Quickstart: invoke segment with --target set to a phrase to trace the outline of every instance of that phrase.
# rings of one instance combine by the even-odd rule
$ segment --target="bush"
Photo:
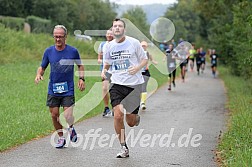
[[[23,63],[29,61],[41,61],[43,54],[45,49],[51,45],[54,45],[54,39],[53,39],[51,34],[33,34],[35,33],[28,34],[22,31],[18,31],[18,32],[5,27],[0,24],[0,65],[15,63]],[[83,59],[96,59],[97,55],[94,50],[94,44],[92,43],[80,41],[76,40],[73,36],[69,35],[68,34],[67,40],[67,44],[71,45],[77,48],[78,49],[80,54]],[[51,31],[53,30],[52,28]]]
[[[33,16],[27,16],[26,21],[27,22],[30,24],[31,28],[31,32],[36,33],[51,33],[53,25],[52,27],[52,25],[51,20],[45,19],[39,18],[41,17]]]
[[[24,28],[25,19],[24,18],[14,17],[4,16],[0,16],[0,23],[4,24],[6,28],[7,27],[18,31],[19,30],[23,30]]]

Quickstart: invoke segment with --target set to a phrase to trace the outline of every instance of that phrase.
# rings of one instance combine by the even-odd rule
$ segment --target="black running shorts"
[[[125,108],[127,113],[132,114],[138,114],[140,103],[140,98],[141,94],[142,84],[133,86],[127,86],[115,84],[113,84],[110,89],[109,91],[110,93],[111,103],[112,107],[114,107],[120,104],[122,104],[124,108]]]
[[[47,99],[47,103],[46,105],[50,107],[61,107],[59,106],[66,107],[70,107],[74,105],[75,103],[75,97],[73,96],[53,96],[48,94]]]

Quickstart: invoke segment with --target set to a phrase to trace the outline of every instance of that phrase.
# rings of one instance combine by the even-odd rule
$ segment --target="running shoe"
[[[63,148],[66,143],[66,140],[64,138],[60,138],[59,137],[58,142],[55,147],[56,148]]]
[[[104,117],[108,115],[108,113],[110,113],[111,112],[109,108],[107,106],[106,108],[105,106],[104,111],[102,116]]]
[[[103,117],[113,117],[113,113],[110,109]]]
[[[107,107],[104,109],[103,117],[112,117],[114,115],[112,111]]]
[[[129,157],[129,150],[130,149],[126,148],[126,146],[122,146],[121,148],[121,152],[118,153],[116,158],[125,158]]]
[[[168,88],[169,91],[171,91],[171,85],[169,85]]]
[[[73,142],[77,142],[77,134],[74,128],[71,128],[70,133],[70,140]]]

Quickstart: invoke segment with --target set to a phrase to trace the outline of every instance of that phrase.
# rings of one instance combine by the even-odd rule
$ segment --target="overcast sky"
[[[168,4],[172,4],[178,1],[176,0],[110,0],[110,2],[114,2],[120,4],[129,4],[138,5],[151,4],[155,3]]]

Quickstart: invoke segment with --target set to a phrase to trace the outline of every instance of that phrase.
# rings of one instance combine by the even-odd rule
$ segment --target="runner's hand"
[[[81,79],[79,79],[78,86],[79,90],[81,91],[85,90],[85,82]]]
[[[139,71],[139,67],[137,66],[130,66],[128,69],[129,74],[133,75],[137,73]]]
[[[98,59],[98,64],[102,64],[102,59]]]
[[[105,69],[103,69],[101,73],[101,75],[102,81],[106,79],[107,78],[106,75],[107,70]]]
[[[158,62],[154,60],[151,62],[155,65],[159,64],[158,63]]]
[[[36,75],[35,79],[35,83],[38,84],[40,80],[45,80],[42,78],[44,77],[40,75]]]

